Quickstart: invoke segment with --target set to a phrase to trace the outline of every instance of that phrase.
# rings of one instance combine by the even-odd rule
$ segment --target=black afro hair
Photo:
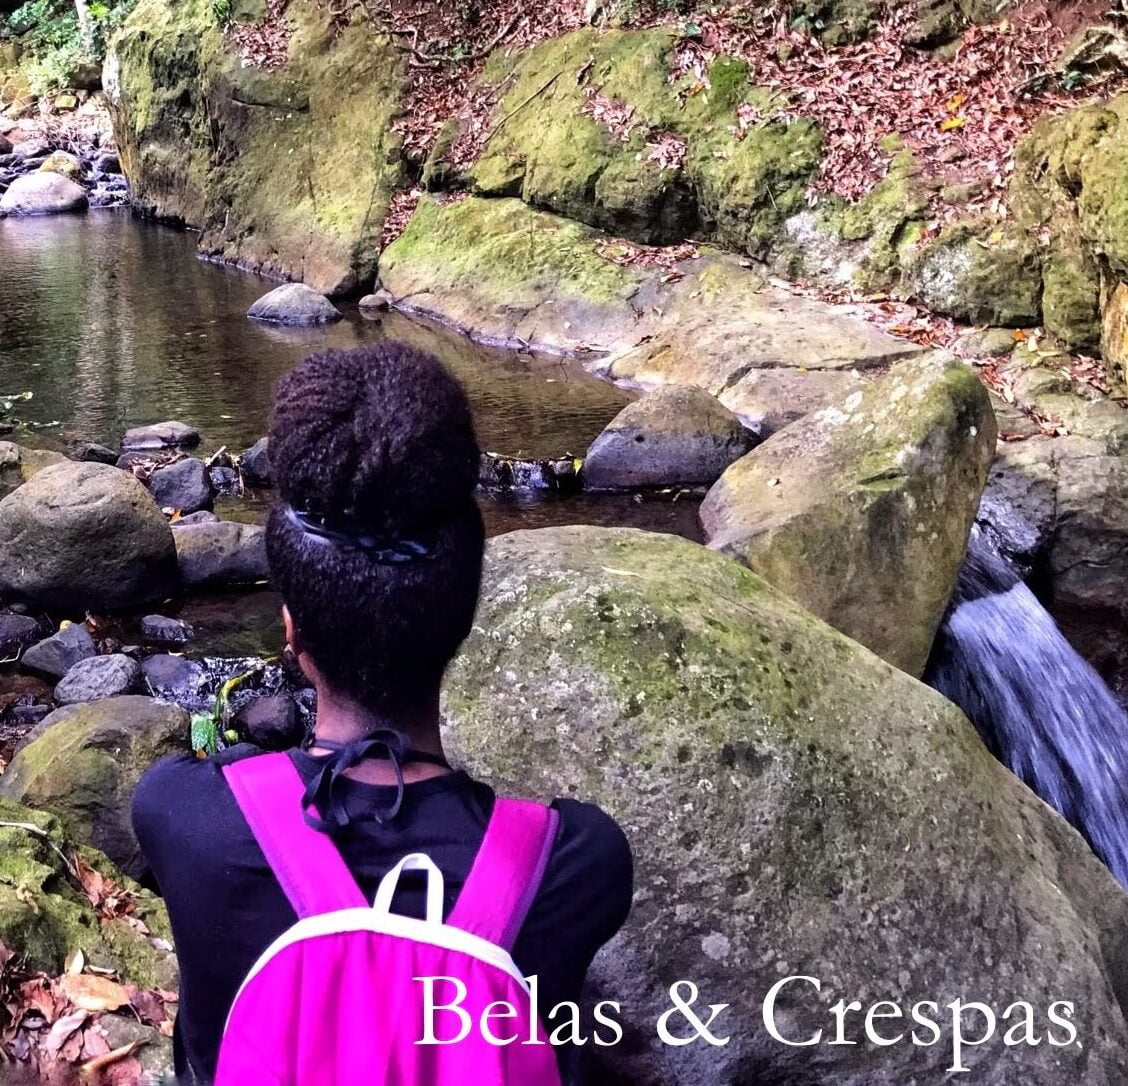
[[[278,381],[269,444],[271,464],[281,503],[272,508],[267,527],[267,549],[272,577],[290,611],[302,646],[332,689],[382,716],[409,711],[432,699],[447,664],[470,629],[480,586],[484,531],[474,495],[479,469],[479,451],[464,389],[436,358],[400,343],[384,342],[349,351],[332,351],[312,356]],[[395,543],[417,544],[428,553],[409,561],[389,562],[361,547],[311,534],[289,514],[290,509]]]

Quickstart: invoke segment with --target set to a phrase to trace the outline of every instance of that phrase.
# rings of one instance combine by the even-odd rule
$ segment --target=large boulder
[[[920,675],[960,566],[995,447],[997,428],[987,392],[969,366],[939,353],[899,365],[838,406],[817,412],[780,432],[729,468],[708,494],[699,512],[709,546],[742,562],[815,613],[909,674]]]
[[[79,948],[91,966],[114,970],[123,981],[145,987],[175,988],[177,971],[167,914],[161,899],[124,876],[101,852],[77,844],[56,818],[0,795],[0,941],[24,957],[29,967],[55,975],[61,974],[70,955]],[[129,916],[102,918],[75,880],[67,864],[77,851],[86,866],[121,887],[133,900]]]
[[[951,1001],[982,1001],[1001,1018],[1014,1001],[1030,1001],[1044,1039],[1047,1007],[1061,998],[1074,1002],[1080,1045],[1005,1047],[1001,1025],[991,1043],[962,1051],[975,1081],[998,1086],[1111,1086],[1128,1076],[1128,899],[1077,833],[992,759],[967,720],[952,704],[828,627],[742,566],[687,541],[630,530],[573,527],[516,533],[490,541],[478,621],[445,683],[446,742],[472,769],[507,792],[544,798],[560,794],[597,802],[618,820],[634,847],[636,895],[630,920],[593,966],[589,996],[621,1004],[625,1040],[593,1055],[610,1067],[605,1080],[649,1086],[742,1082],[884,1086],[947,1081],[952,1059]],[[864,1013],[847,1014],[843,1046],[833,1046],[832,1002],[893,1000],[906,1019],[913,1003],[936,1001],[942,1037],[937,1045],[877,1047],[864,1037]],[[731,1005],[712,1025],[726,1046],[661,1044],[654,1023],[671,1005],[670,984],[692,979],[703,1020],[711,1003]],[[759,1011],[774,984],[794,975],[818,978],[821,992],[801,981],[784,985],[774,1018],[783,1037],[803,1041],[822,1028],[824,1044],[793,1049],[765,1037]],[[981,1037],[981,1019],[971,1010],[964,1017],[964,1037]],[[911,1025],[879,1021],[878,1034],[896,1035]],[[691,1028],[675,1014],[671,1030],[688,1036]]]
[[[74,155],[64,151],[56,150],[48,156],[39,168],[40,172],[54,173],[65,177],[77,182],[81,179],[83,168],[81,160]]]
[[[62,613],[81,613],[85,610],[122,608],[175,593],[178,583],[173,536],[161,511],[140,481],[112,466],[92,463],[69,462],[47,467],[0,502],[0,586],[5,592]]]
[[[264,580],[269,576],[265,546],[265,530],[259,526],[227,521],[216,521],[177,525],[173,533],[182,580],[188,586],[220,586],[249,583]]]
[[[594,489],[608,489],[655,486],[712,484],[731,463],[749,451],[753,441],[736,416],[705,391],[694,387],[667,386],[652,391],[625,407],[599,435],[588,450],[583,467],[585,485]]]
[[[86,191],[75,181],[53,172],[34,172],[14,179],[0,200],[0,215],[22,216],[45,215],[86,210],[88,203]]]
[[[129,818],[132,794],[141,774],[161,756],[189,749],[189,715],[179,707],[147,697],[129,695],[64,707],[49,715],[33,729],[26,744],[17,753],[0,780],[0,796],[52,811],[79,842],[98,848],[127,873],[136,877],[143,873],[145,864]]]
[[[317,0],[293,0],[285,9],[286,41],[265,66],[247,61],[234,36],[226,36],[209,0],[140,0],[113,41],[102,76],[123,167],[137,206],[160,217],[201,228],[200,248],[208,254],[286,279],[299,279],[326,293],[344,293],[372,280],[382,227],[392,196],[405,180],[400,138],[393,126],[401,111],[408,60],[396,41],[361,16],[342,21]]]
[[[248,310],[248,317],[262,322],[299,326],[331,323],[341,320],[343,315],[325,295],[302,283],[288,283],[275,288],[254,302]]]

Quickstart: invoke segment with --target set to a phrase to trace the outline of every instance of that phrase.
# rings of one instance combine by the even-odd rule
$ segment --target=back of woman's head
[[[374,712],[390,714],[423,706],[432,695],[447,664],[470,629],[479,591],[484,528],[473,496],[480,457],[464,389],[434,357],[398,343],[386,342],[350,351],[332,351],[310,357],[277,383],[269,446],[272,469],[281,502],[272,509],[267,526],[267,549],[273,580],[288,607],[300,642],[328,686]]]

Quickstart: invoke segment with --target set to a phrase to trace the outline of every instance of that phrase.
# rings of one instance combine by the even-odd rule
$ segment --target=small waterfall
[[[939,631],[925,681],[965,710],[993,754],[1078,829],[1123,885],[1128,886],[1128,718],[1096,671],[1072,648],[1032,592],[976,531],[973,535],[949,611]]]

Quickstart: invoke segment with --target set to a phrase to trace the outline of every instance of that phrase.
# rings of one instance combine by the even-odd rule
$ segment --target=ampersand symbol
[[[675,1006],[661,1015],[657,1023],[657,1032],[663,1043],[673,1046],[684,1046],[698,1039],[703,1039],[713,1046],[723,1046],[729,1042],[729,1037],[718,1038],[711,1033],[709,1028],[718,1015],[730,1005],[726,1004],[709,1005],[710,1015],[703,1023],[693,1008],[699,994],[697,986],[691,981],[677,981],[671,987],[669,993]],[[668,1022],[674,1014],[680,1014],[695,1031],[693,1036],[679,1037],[672,1034],[667,1027]],[[688,992],[684,998],[681,993],[683,988]]]

